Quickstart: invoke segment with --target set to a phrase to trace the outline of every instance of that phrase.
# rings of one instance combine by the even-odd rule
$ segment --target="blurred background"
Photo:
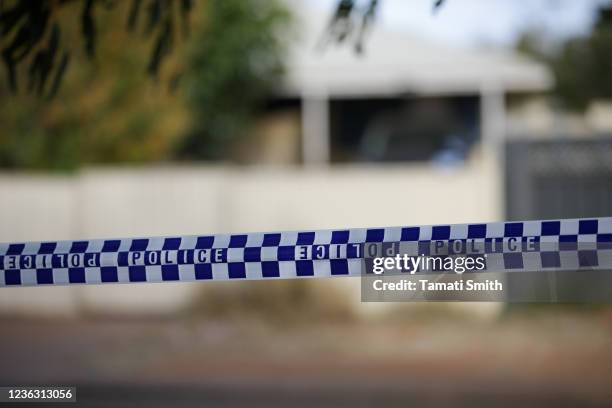
[[[375,1],[313,0],[91,1],[37,2],[0,0],[0,240],[4,242],[454,223],[612,215],[612,3],[598,0],[461,0]],[[361,304],[358,279],[20,288],[0,289],[0,385],[67,384],[79,386],[79,401],[93,405],[179,406],[261,404],[273,401],[281,405],[407,403],[432,406],[604,406],[612,403],[612,308],[605,305],[518,306],[493,303]]]

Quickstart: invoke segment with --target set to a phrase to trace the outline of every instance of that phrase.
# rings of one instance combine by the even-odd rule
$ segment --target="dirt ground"
[[[231,406],[250,405],[335,406],[408,405],[437,407],[524,406],[612,406],[612,314],[573,312],[508,316],[489,322],[440,319],[398,323],[384,322],[330,324],[268,325],[259,323],[164,319],[152,320],[95,318],[62,320],[10,318],[0,320],[0,385],[77,385],[78,406]]]

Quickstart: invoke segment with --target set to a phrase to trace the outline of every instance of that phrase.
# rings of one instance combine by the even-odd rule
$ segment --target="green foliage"
[[[102,7],[96,12],[96,50],[92,58],[85,47],[72,47],[71,63],[55,99],[27,92],[12,92],[5,75],[0,76],[0,167],[12,169],[38,169],[67,170],[74,169],[86,163],[150,162],[169,159],[176,138],[183,133],[186,111],[179,97],[152,81],[144,74],[146,65],[156,41],[156,37],[136,37],[127,30],[123,24],[117,24],[117,19],[129,14],[130,2],[115,2],[116,6],[109,9]],[[61,28],[63,41],[78,44],[81,38],[81,2],[67,2],[52,18]],[[175,55],[167,58],[159,74],[171,77],[177,70],[177,59]],[[29,68],[26,63],[15,67],[16,78],[27,78]],[[160,85],[169,81],[163,76]],[[129,43],[129,47],[116,46]]]
[[[196,3],[191,15],[194,23],[187,45],[166,56],[156,72],[159,81],[152,81],[144,73],[158,42],[158,35],[135,36],[118,22],[131,15],[134,2],[115,2],[112,8],[101,7],[96,11],[95,50],[93,57],[84,46],[72,47],[71,62],[55,98],[40,97],[35,93],[21,92],[13,93],[6,75],[0,76],[0,164],[0,168],[70,170],[86,164],[127,163],[146,163],[174,160],[178,155],[182,158],[219,158],[232,137],[243,133],[258,105],[267,96],[282,74],[282,41],[275,36],[289,21],[287,11],[276,3],[265,1],[212,0]],[[61,28],[64,41],[82,45],[81,2],[67,2],[53,18]],[[15,67],[16,78],[27,78],[28,64],[22,64]],[[149,21],[144,17],[132,23],[146,30]],[[180,84],[175,93],[168,89],[167,84]],[[177,40],[185,36],[174,34],[175,46]]]
[[[16,92],[18,88],[18,74],[20,66],[27,66],[28,90],[35,91],[37,95],[54,96],[58,90],[70,61],[75,45],[74,36],[67,41],[61,38],[66,26],[78,21],[81,41],[77,41],[90,59],[94,57],[97,44],[100,23],[97,18],[101,12],[121,8],[123,4],[108,0],[78,0],[50,1],[8,0],[0,2],[0,51],[7,73],[7,79],[12,91]],[[155,38],[151,51],[147,71],[153,76],[157,76],[162,60],[168,56],[175,41],[176,26],[182,26],[183,32],[187,33],[187,19],[192,7],[192,0],[132,0],[127,19],[127,27],[130,32],[134,32],[141,13],[146,15],[141,18],[146,26],[144,32],[145,36]],[[78,15],[73,13],[74,20],[67,22],[60,17],[64,10],[79,8]]]
[[[557,82],[557,93],[569,108],[576,109],[584,109],[592,99],[612,98],[612,46],[612,8],[602,8],[598,20],[589,37],[571,39],[565,43],[557,57],[553,59],[553,68]]]
[[[196,32],[188,53],[182,85],[193,119],[192,129],[178,147],[178,157],[194,159],[221,159],[226,157],[233,141],[244,135],[254,115],[265,99],[278,84],[284,70],[283,64],[286,34],[290,21],[290,13],[277,1],[237,0],[209,0],[202,11],[205,21],[201,29]]]
[[[603,6],[599,11],[598,18],[590,34],[584,37],[570,38],[557,47],[543,40],[543,34],[536,31],[523,34],[516,46],[518,50],[534,57],[548,64],[552,70],[555,77],[555,94],[566,108],[579,111],[584,110],[593,99],[612,99],[612,78],[610,74],[612,70],[612,6]]]

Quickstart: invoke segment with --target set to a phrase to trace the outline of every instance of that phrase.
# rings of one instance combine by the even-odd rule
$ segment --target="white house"
[[[286,80],[279,88],[281,107],[291,107],[298,114],[292,115],[294,130],[285,132],[299,139],[296,147],[298,160],[306,164],[322,164],[330,162],[355,162],[368,157],[355,158],[355,150],[375,134],[386,134],[380,123],[404,132],[396,137],[412,138],[411,146],[420,144],[417,136],[427,132],[418,127],[418,118],[424,111],[444,121],[449,115],[456,123],[445,129],[434,129],[429,139],[446,137],[439,132],[467,132],[468,144],[480,141],[493,144],[504,135],[508,96],[525,96],[534,95],[550,90],[552,83],[551,75],[546,66],[510,51],[459,49],[437,43],[409,32],[393,31],[375,21],[365,38],[363,53],[357,53],[349,41],[340,44],[324,41],[330,16],[304,8],[303,2],[290,2],[300,26],[289,53]],[[405,117],[411,124],[401,123]],[[431,149],[435,146],[424,146],[425,150]],[[342,149],[350,151],[342,155]],[[349,121],[353,126],[344,126]]]

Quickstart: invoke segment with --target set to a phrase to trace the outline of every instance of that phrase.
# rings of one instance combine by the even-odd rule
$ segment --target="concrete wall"
[[[132,168],[90,169],[72,177],[0,174],[0,241],[45,240],[195,234],[211,233],[428,224],[500,220],[501,210],[496,166],[484,160],[473,160],[469,165],[456,169],[433,168],[427,165],[387,167],[335,167],[329,169],[205,167]],[[142,284],[68,287],[0,289],[0,312],[73,314],[84,308],[103,312],[170,313],[180,308],[202,284]],[[335,279],[334,283],[348,287],[359,305],[359,283],[352,279]]]

